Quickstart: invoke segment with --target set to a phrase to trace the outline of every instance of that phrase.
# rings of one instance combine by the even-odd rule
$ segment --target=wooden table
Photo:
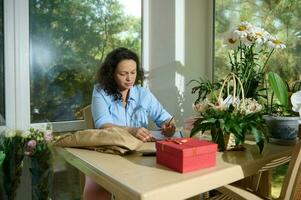
[[[56,147],[57,152],[67,161],[101,185],[109,191],[113,193],[118,199],[140,200],[185,199],[199,194],[242,179],[256,173],[260,167],[274,159],[290,155],[292,151],[293,146],[282,146],[269,144],[265,146],[263,153],[259,155],[258,147],[252,143],[247,143],[245,151],[217,152],[217,163],[215,167],[200,170],[193,172],[182,174],[171,170],[163,166],[156,164],[156,160],[154,156],[143,157],[137,153],[132,155],[122,156],[101,153],[89,150],[70,148],[62,148]]]

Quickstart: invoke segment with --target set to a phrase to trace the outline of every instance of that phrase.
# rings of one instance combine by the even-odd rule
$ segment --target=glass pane
[[[295,0],[290,1],[278,0],[280,1],[266,0],[215,0],[215,7],[215,67],[214,71],[215,78],[222,78],[228,70],[230,66],[228,55],[228,49],[225,45],[224,40],[226,33],[232,28],[237,25],[242,21],[247,21],[256,26],[261,27],[268,31],[271,35],[276,36],[286,43],[287,48],[273,53],[267,64],[267,66],[270,70],[278,72],[283,78],[289,82],[301,79],[300,69],[301,71],[301,65],[299,64],[301,60],[301,15],[300,11],[301,7],[301,1]]]
[[[31,122],[34,123],[38,122],[75,120],[80,118],[80,114],[79,110],[90,103],[95,74],[105,55],[114,48],[121,46],[127,47],[135,51],[140,54],[141,50],[141,0],[133,0],[129,1],[121,0],[89,0],[85,1],[75,0],[54,0],[50,1],[30,0],[30,43],[31,97]]]
[[[5,123],[5,85],[4,68],[4,26],[3,7],[3,0],[0,0],[0,125],[4,125]]]

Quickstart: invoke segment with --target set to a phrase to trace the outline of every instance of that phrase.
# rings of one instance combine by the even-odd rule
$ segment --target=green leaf
[[[5,158],[5,155],[4,151],[0,151],[0,166],[1,166]]]
[[[268,80],[269,84],[273,91],[277,99],[279,100],[280,104],[286,107],[288,107],[288,90],[286,85],[282,79],[278,74],[273,72],[269,72],[268,75]]]
[[[264,141],[262,136],[263,136],[262,132],[258,130],[255,126],[252,125],[251,127],[251,131],[255,139],[257,145],[258,145],[260,153],[262,153],[262,151],[264,147]]]
[[[204,120],[203,119],[202,123],[212,123],[212,124],[216,122],[217,120],[218,119],[211,118],[210,119]]]

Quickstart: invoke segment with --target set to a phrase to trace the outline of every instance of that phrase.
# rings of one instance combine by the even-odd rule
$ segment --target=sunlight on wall
[[[175,86],[177,87],[179,96],[178,103],[179,103],[180,113],[183,113],[184,111],[182,104],[183,104],[185,88],[185,76],[184,76],[176,71],[175,74]]]
[[[185,63],[185,20],[185,4],[184,0],[176,0],[175,5],[175,55],[176,61],[179,61],[184,67]]]

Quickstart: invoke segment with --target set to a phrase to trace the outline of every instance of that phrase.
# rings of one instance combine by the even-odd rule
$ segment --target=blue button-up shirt
[[[143,127],[147,128],[148,124],[148,117],[159,127],[161,127],[162,123],[167,120],[171,118],[171,116],[162,106],[156,98],[148,89],[138,86],[134,86],[130,89],[129,94],[127,105],[125,108],[120,100],[115,101],[113,96],[108,95],[104,90],[95,85],[92,96],[92,112],[94,123],[96,128],[98,128],[105,124],[109,123],[121,126],[136,127]]]

